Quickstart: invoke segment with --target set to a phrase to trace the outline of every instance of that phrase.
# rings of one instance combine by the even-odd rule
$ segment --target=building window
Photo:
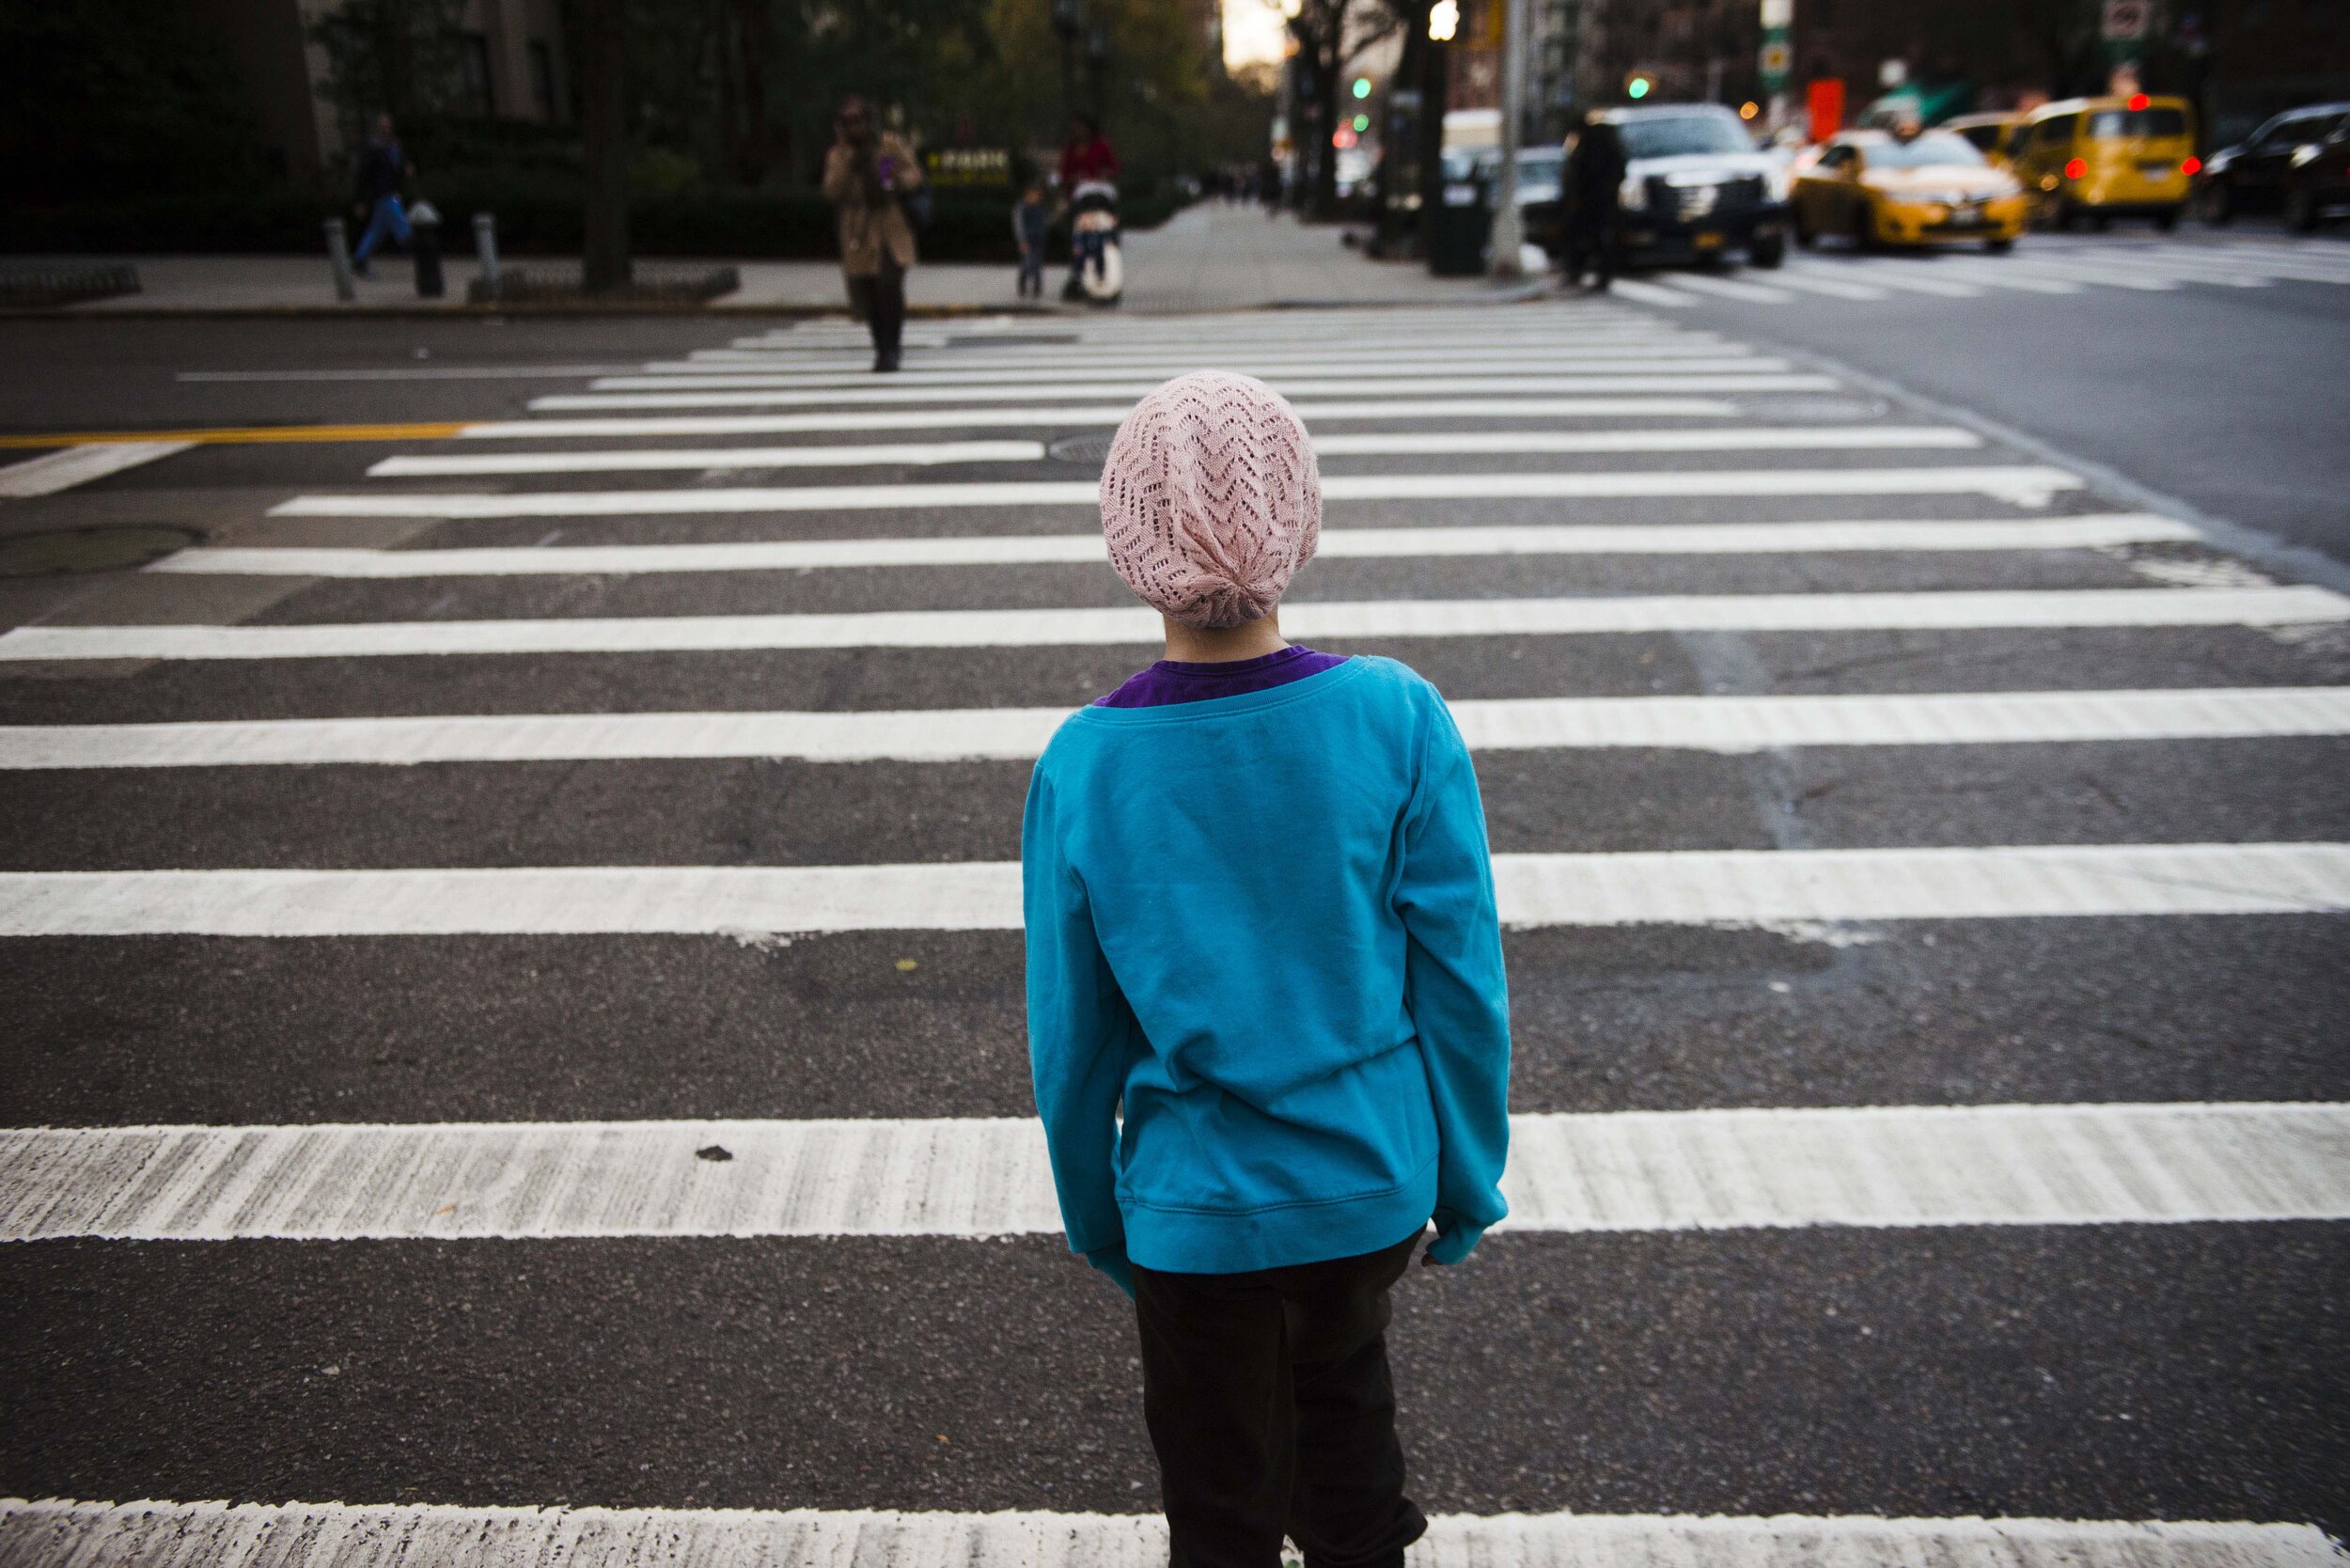
[[[543,121],[551,122],[559,118],[552,46],[542,39],[528,41],[526,52],[532,96],[539,118]]]
[[[462,112],[485,117],[491,116],[494,109],[491,88],[489,45],[486,36],[478,33],[461,34],[458,40],[458,102]]]

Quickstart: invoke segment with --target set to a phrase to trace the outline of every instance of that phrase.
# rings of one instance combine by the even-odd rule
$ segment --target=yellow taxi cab
[[[1817,161],[1795,180],[1791,200],[1793,225],[1798,243],[1810,246],[1823,234],[1849,236],[1861,250],[1885,244],[1929,245],[1979,241],[1994,252],[2008,250],[2028,221],[2029,201],[2015,180],[1991,166],[1967,140],[1943,130],[1899,135],[1869,129],[1841,133],[1827,143]]]
[[[2013,137],[2010,158],[2012,172],[2034,194],[2043,213],[2060,229],[2083,217],[2101,229],[2116,215],[2147,216],[2164,230],[2172,227],[2189,198],[2191,178],[2201,166],[2193,152],[2193,114],[2186,99],[2138,95],[2070,100],[2044,104],[2031,112]]]
[[[2013,133],[2023,121],[2022,114],[2013,111],[1980,113],[1957,117],[1943,122],[1939,128],[1959,135],[1975,147],[1993,168],[2008,168],[2009,145]]]

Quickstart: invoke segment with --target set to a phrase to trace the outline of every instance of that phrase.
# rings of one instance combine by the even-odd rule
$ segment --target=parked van
[[[2164,230],[2174,226],[2188,198],[2190,179],[2200,166],[2193,154],[2193,114],[2186,99],[2139,95],[2069,100],[2047,103],[2029,113],[2010,142],[2011,171],[2037,197],[2043,216],[2060,229],[2084,217],[2100,229],[2117,215],[2147,216]]]

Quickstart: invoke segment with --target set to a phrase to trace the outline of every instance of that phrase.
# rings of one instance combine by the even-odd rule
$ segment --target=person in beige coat
[[[899,369],[901,336],[905,313],[904,274],[916,261],[915,238],[900,198],[923,184],[923,171],[903,140],[893,133],[877,131],[870,106],[861,95],[843,98],[836,120],[837,140],[827,152],[822,184],[823,195],[835,204],[841,265],[853,307],[867,321],[875,351],[874,371],[887,372]]]

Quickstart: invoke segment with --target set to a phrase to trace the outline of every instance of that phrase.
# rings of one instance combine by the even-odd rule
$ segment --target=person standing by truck
[[[1569,287],[1579,286],[1588,257],[1594,265],[1598,290],[1609,288],[1617,252],[1617,225],[1627,159],[1616,129],[1594,111],[1586,111],[1574,135],[1562,172],[1562,196],[1566,204],[1564,280]]]

